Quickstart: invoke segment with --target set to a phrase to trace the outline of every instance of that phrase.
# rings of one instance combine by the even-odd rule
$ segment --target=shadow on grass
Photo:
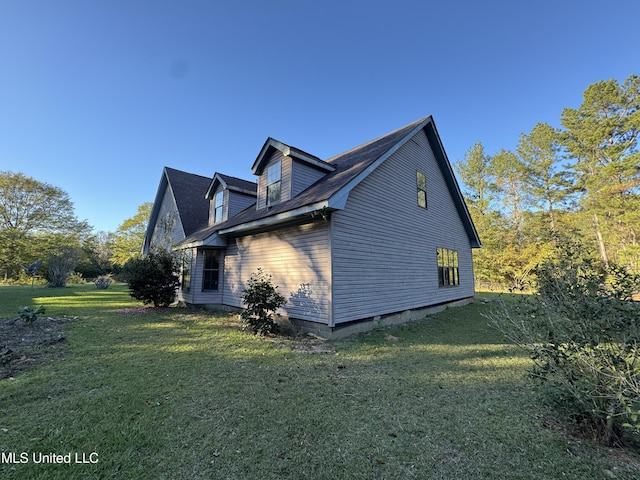
[[[603,470],[615,468],[608,459],[568,453],[565,440],[540,427],[531,393],[522,380],[526,368],[524,356],[490,328],[481,313],[491,305],[478,302],[465,307],[451,309],[422,321],[395,328],[383,329],[341,341],[329,342],[333,353],[309,354],[292,349],[296,339],[260,338],[241,331],[239,321],[232,316],[195,313],[178,309],[135,315],[104,313],[69,326],[71,352],[63,362],[55,362],[0,388],[0,408],[6,412],[0,431],[0,444],[9,450],[55,452],[96,451],[101,461],[94,465],[0,465],[4,478],[154,478],[190,479],[209,478],[314,479],[497,478],[603,478]],[[615,472],[626,473],[625,465]]]

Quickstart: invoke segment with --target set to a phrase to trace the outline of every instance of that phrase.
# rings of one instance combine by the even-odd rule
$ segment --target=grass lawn
[[[16,317],[18,305],[46,305],[46,315],[79,317],[77,321],[62,325],[67,339],[57,347],[58,353],[17,376],[0,380],[0,477],[4,479],[305,479],[578,479],[639,478],[638,459],[634,452],[607,450],[585,440],[568,439],[557,429],[544,427],[551,415],[524,381],[529,361],[518,349],[505,343],[480,314],[491,306],[479,302],[443,312],[424,321],[325,344],[325,354],[298,348],[301,340],[259,338],[240,331],[236,318],[178,309],[139,313],[123,309],[141,305],[130,298],[123,285],[114,285],[108,290],[96,290],[92,284],[58,289],[0,286],[0,318]],[[32,455],[71,453],[71,464],[35,464]],[[28,463],[9,463],[11,451],[18,462],[24,452]]]

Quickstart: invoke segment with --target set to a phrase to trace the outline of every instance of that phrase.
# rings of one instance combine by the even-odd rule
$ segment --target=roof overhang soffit
[[[219,232],[215,232],[205,239],[189,242],[179,244],[173,249],[178,250],[201,247],[210,247],[225,248],[227,245],[227,241],[225,237],[219,235]]]
[[[323,201],[300,207],[295,209],[241,224],[221,230],[218,233],[223,236],[231,235],[246,234],[258,231],[262,231],[282,226],[286,224],[291,224],[317,217],[327,218],[327,216],[333,209],[329,208],[329,201]]]

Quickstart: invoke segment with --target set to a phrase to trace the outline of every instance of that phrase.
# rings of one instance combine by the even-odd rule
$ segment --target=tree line
[[[146,203],[140,206],[136,215],[124,221],[115,232],[94,231],[87,221],[78,219],[68,194],[62,189],[17,172],[1,171],[0,176],[0,282],[26,281],[28,267],[39,260],[43,262],[37,272],[54,285],[58,284],[57,278],[59,268],[63,270],[63,281],[71,271],[79,278],[95,278],[99,276],[118,272],[127,260],[140,254],[147,223],[151,212],[152,203]]]
[[[579,240],[586,250],[593,251],[605,267],[611,264],[621,265],[635,272],[640,272],[640,154],[638,150],[638,133],[640,129],[640,77],[632,75],[621,83],[614,79],[596,82],[585,90],[582,104],[577,108],[565,108],[560,115],[560,129],[544,123],[537,123],[530,132],[521,134],[514,151],[503,149],[493,154],[488,154],[480,141],[472,146],[454,166],[461,183],[466,202],[484,247],[474,252],[475,277],[479,287],[494,286],[522,289],[528,286],[535,268],[552,253],[554,244],[559,237]],[[46,275],[52,264],[74,265],[74,270],[86,278],[117,272],[130,258],[139,255],[152,206],[149,202],[140,206],[136,215],[124,221],[115,232],[95,232],[88,223],[76,218],[69,195],[59,188],[18,173],[0,171],[0,281],[13,281],[25,276],[25,268],[37,260],[43,260],[41,272]]]
[[[480,141],[471,147],[455,165],[470,213],[480,236],[483,247],[474,252],[475,275],[478,287],[499,286],[514,289],[526,288],[537,265],[550,255],[557,238],[578,240],[586,251],[591,251],[605,267],[616,264],[640,273],[640,154],[638,150],[638,133],[640,129],[640,77],[632,75],[621,83],[614,79],[596,82],[584,91],[582,104],[577,108],[564,108],[560,116],[560,129],[545,123],[537,123],[530,132],[521,134],[515,150],[502,149],[494,154],[488,154]]]

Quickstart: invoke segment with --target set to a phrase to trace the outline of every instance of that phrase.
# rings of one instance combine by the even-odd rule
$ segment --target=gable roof
[[[189,236],[202,227],[208,221],[209,202],[203,195],[212,180],[206,177],[186,172],[168,167],[164,167],[154,203],[143,246],[144,251],[148,250],[161,207],[163,194],[168,187],[177,206],[179,219],[183,228],[185,235]]]
[[[344,208],[350,191],[418,132],[424,129],[437,161],[453,199],[457,211],[462,221],[472,246],[480,248],[480,241],[438,134],[432,116],[427,116],[395,131],[328,159],[326,163],[334,168],[318,181],[293,198],[264,209],[258,210],[253,206],[246,209],[225,222],[198,231],[186,238],[180,245],[185,247],[203,245],[224,245],[221,235],[246,233],[287,223],[316,212],[339,210]],[[254,165],[254,169],[266,155],[264,146]],[[265,145],[270,144],[270,138]]]
[[[257,183],[230,176],[224,175],[216,172],[205,194],[205,198],[210,199],[212,196],[218,185],[220,185],[225,189],[241,193],[252,196],[257,196]]]
[[[252,167],[252,171],[254,175],[261,175],[272,153],[276,150],[281,152],[285,156],[289,156],[304,162],[327,172],[333,171],[335,167],[317,157],[295,147],[290,146],[270,137],[266,141],[261,150]]]

